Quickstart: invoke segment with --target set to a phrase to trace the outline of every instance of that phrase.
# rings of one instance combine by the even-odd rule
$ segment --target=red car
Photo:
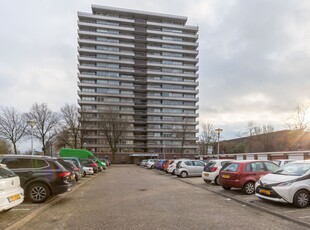
[[[260,177],[276,170],[280,167],[274,163],[269,161],[255,160],[241,160],[239,161],[233,161],[227,164],[221,169],[220,173],[219,182],[222,187],[226,190],[230,190],[232,187],[237,188],[241,188],[246,195],[254,194],[255,190],[255,182],[259,180]]]

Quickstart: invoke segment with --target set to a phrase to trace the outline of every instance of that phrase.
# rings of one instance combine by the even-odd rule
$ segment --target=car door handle
[[[31,175],[34,173],[32,171],[28,171],[28,174]]]

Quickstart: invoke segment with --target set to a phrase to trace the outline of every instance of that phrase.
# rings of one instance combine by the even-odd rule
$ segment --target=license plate
[[[271,194],[270,190],[261,189],[260,188],[259,193],[267,195],[271,195]]]
[[[224,175],[226,174],[222,175],[222,178],[227,179],[231,178],[230,177],[230,175]]]
[[[15,201],[19,199],[21,199],[21,198],[20,194],[18,194],[8,197],[9,202],[11,202]]]
[[[209,174],[208,173],[204,173],[204,176],[209,176]]]

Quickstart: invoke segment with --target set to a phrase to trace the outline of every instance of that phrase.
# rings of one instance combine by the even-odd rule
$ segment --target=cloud
[[[107,0],[103,2],[99,0],[90,1],[74,0],[49,0],[15,1],[11,0],[1,3],[0,26],[2,30],[0,41],[0,106],[13,106],[24,112],[28,111],[34,102],[46,102],[56,112],[64,103],[76,103],[77,97],[77,11],[91,12],[91,4],[104,5],[187,16],[190,24],[199,26],[199,57],[200,123],[209,121],[224,129],[223,135],[225,138],[234,137],[234,133],[243,128],[250,119],[260,124],[273,123],[279,128],[285,128],[286,117],[298,104],[309,103],[310,67],[310,2],[306,0],[254,0],[250,1],[232,0],[223,1],[211,0],[169,0],[146,1],[142,0]]]

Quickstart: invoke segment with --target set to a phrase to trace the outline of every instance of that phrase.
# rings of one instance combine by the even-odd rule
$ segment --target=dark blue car
[[[164,159],[162,160],[160,160],[156,165],[156,169],[160,169],[159,170],[163,169],[163,163],[167,160]]]

